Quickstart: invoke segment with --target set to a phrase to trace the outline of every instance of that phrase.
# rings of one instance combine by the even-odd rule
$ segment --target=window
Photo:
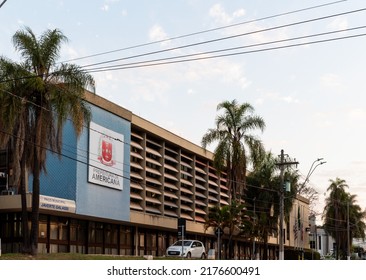
[[[322,249],[321,236],[319,236],[318,239],[318,249],[321,250]]]
[[[194,245],[194,247],[202,247],[202,244],[199,242],[195,242]]]

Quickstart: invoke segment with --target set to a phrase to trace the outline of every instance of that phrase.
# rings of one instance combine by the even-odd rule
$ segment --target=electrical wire
[[[180,46],[151,52],[120,58],[91,64],[80,66],[83,68],[104,64],[135,58],[172,51],[179,50],[190,47],[201,45],[209,44],[226,40],[256,34],[276,30],[312,22],[319,21],[336,17],[362,12],[366,10],[366,8],[361,8],[363,9],[358,9],[350,11],[319,17],[291,23],[262,29],[233,35],[204,41]]]
[[[346,29],[326,32],[308,35],[301,36],[297,37],[266,42],[242,46],[228,48],[204,52],[197,53],[157,59],[116,65],[85,69],[84,70],[89,73],[107,71],[126,69],[149,66],[154,66],[164,64],[166,63],[162,61],[178,59],[187,58],[212,54],[222,52],[232,51],[235,50],[249,48],[274,44],[288,42],[296,40],[305,39],[322,36],[334,34],[344,32],[357,30],[366,28],[366,25],[360,26]],[[298,44],[282,46],[272,48],[255,50],[244,52],[225,54],[214,56],[208,56],[196,58],[174,61],[172,63],[186,62],[191,61],[208,59],[217,58],[228,56],[240,55],[258,52],[273,50],[279,48],[295,47],[298,46],[316,43],[329,42],[327,41],[346,39],[351,38],[350,36],[341,37],[321,40],[319,41],[307,42]],[[364,36],[364,34],[359,34],[360,36]]]
[[[185,45],[179,47],[162,50],[154,52],[146,53],[141,54],[133,56],[116,59],[82,66],[80,67],[83,68],[124,60],[134,58],[140,57],[163,52],[185,48],[191,46],[195,46],[199,44],[205,44],[219,41],[238,37],[282,28],[306,23],[330,18],[353,13],[361,12],[366,10],[366,8],[359,9],[330,15],[296,22],[288,24],[255,31],[225,37],[217,38],[216,39],[198,43]],[[311,42],[277,47],[264,49],[254,50],[246,52],[240,52],[220,55],[200,58],[186,59],[174,61],[152,63],[145,65],[141,61],[139,65],[135,65],[123,67],[116,67],[112,69],[108,69],[104,68],[100,71],[96,70],[94,71],[92,70],[88,73],[116,70],[121,70],[135,68],[147,67],[170,64],[175,63],[187,62],[200,60],[209,59],[232,56],[259,52],[276,50],[285,48],[301,46],[310,44],[321,43],[338,40],[354,38],[358,37],[365,36],[365,34],[360,34],[356,35],[330,39]],[[11,82],[20,79],[26,79],[30,78],[39,77],[36,75],[29,75],[31,76],[20,77],[22,78],[2,80],[1,79],[0,83]],[[55,74],[51,72],[50,75]],[[165,59],[160,59],[163,61]]]
[[[4,5],[7,0],[3,0],[1,4],[0,3],[0,8]]]
[[[238,26],[252,23],[283,16],[301,12],[315,9],[341,3],[341,2],[345,2],[348,0],[342,0],[338,1],[330,2],[327,3],[313,6],[292,11],[285,12],[277,14],[256,19],[228,25],[220,27],[204,30],[183,35],[181,35],[151,42],[136,45],[128,47],[98,53],[81,57],[63,61],[63,63],[67,62],[80,60],[104,55],[113,53],[132,49],[157,44],[184,38],[202,34],[220,30]]]

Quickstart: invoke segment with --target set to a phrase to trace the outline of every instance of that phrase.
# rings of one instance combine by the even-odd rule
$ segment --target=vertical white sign
[[[124,139],[123,135],[92,122],[90,123],[89,138],[89,160],[88,181],[92,183],[120,190],[123,190],[123,163]]]

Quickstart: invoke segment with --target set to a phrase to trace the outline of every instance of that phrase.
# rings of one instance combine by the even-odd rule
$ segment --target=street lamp
[[[300,191],[304,189],[306,184],[309,180],[310,177],[318,166],[319,166],[326,163],[326,161],[323,161],[323,158],[319,158],[314,161],[313,162],[304,181],[302,185],[301,186]],[[315,230],[316,228],[316,221],[314,221],[315,225]],[[303,244],[302,246],[302,251],[303,249]],[[316,165],[314,164],[317,163]],[[315,235],[316,237],[316,232]],[[316,240],[315,241],[316,243]],[[316,247],[315,248],[316,250]],[[313,252],[312,253],[313,255]]]
[[[304,186],[305,188],[305,185],[314,171],[318,166],[326,163],[326,161],[322,161],[323,159],[324,158],[319,158],[315,160],[312,164],[310,168],[303,184],[302,185],[301,190]],[[320,162],[319,163],[314,166],[314,165],[316,162]]]

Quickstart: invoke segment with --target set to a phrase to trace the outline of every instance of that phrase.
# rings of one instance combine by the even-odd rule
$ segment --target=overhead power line
[[[242,22],[209,29],[186,34],[168,38],[151,42],[139,44],[133,46],[102,52],[73,59],[62,61],[67,62],[80,60],[104,55],[118,52],[147,46],[184,38],[216,31],[229,28],[261,21],[275,18],[292,14],[306,11],[320,8],[341,3],[341,2],[345,2],[348,0],[339,0],[341,1],[336,1],[304,8],[272,15],[260,18]]]
[[[7,0],[5,0],[0,4],[0,8],[4,5]]]
[[[259,33],[271,31],[275,30],[294,26],[312,22],[319,21],[336,17],[347,15],[349,14],[361,12],[366,10],[366,8],[359,9],[340,13],[310,19],[291,23],[272,27],[238,34],[233,35],[204,41],[196,43],[188,44],[180,46],[146,53],[110,60],[100,62],[81,66],[82,67],[87,67],[116,62],[118,61],[141,57],[146,56],[163,53],[165,52],[179,50],[190,47],[202,45],[209,44],[226,40],[245,36],[252,35]]]
[[[352,35],[334,38],[320,40],[316,41],[300,43],[290,45],[280,46],[269,48],[260,49],[248,51],[238,52],[234,53],[224,54],[213,56],[196,58],[179,60],[173,61],[164,62],[160,62],[148,64],[133,65],[120,67],[116,68],[112,68],[100,70],[89,70],[91,71],[85,70],[90,73],[118,70],[147,67],[155,66],[172,64],[186,62],[211,59],[217,58],[234,56],[255,53],[284,49],[289,48],[302,46],[316,44],[342,40],[347,39],[356,38],[366,36],[366,33],[362,33],[360,34]],[[165,59],[160,59],[163,60]]]
[[[124,66],[124,65],[118,67],[114,66],[109,66],[112,68],[102,68],[88,69],[89,73],[113,70],[119,70],[145,67],[176,63],[186,62],[198,60],[217,58],[221,57],[247,54],[251,53],[260,52],[305,45],[338,40],[364,36],[364,34],[359,34],[357,35],[349,36],[317,41],[311,42],[277,47],[264,49],[255,50],[244,52],[239,52],[206,57],[200,58],[186,59],[166,62],[165,60],[170,60],[175,58],[170,58],[166,59],[156,60],[156,63],[142,64],[145,62],[139,62]],[[81,67],[88,67],[114,62],[134,58],[170,51],[197,45],[198,44],[206,44],[231,38],[253,34],[277,29],[292,26],[316,21],[343,15],[364,11],[366,10],[366,8],[361,8],[363,9],[359,9],[341,13],[306,20],[269,28],[235,35],[226,37],[218,38],[211,40],[194,44],[184,45],[179,47],[162,50],[155,52],[146,53],[128,57],[121,58],[83,66]],[[37,77],[36,75],[30,75],[17,79],[25,79]],[[0,83],[10,82],[15,80],[10,79],[0,81]],[[318,35],[307,35],[310,36],[320,36]],[[296,40],[294,39],[287,39],[290,40]],[[261,43],[264,44],[270,44],[268,43]],[[51,75],[55,73],[50,73]]]
[[[307,39],[311,38],[316,37],[357,30],[366,28],[366,25],[362,26],[340,30],[326,32],[302,36],[291,38],[272,41],[254,44],[242,46],[228,48],[192,54],[183,55],[143,61],[107,66],[92,68],[87,68],[83,70],[91,73],[95,72],[126,69],[127,67],[134,68],[140,66],[150,66],[151,63],[155,63],[177,59],[187,58],[191,58],[192,62],[194,60],[217,58],[223,56],[237,55],[242,53],[233,53],[224,55],[212,56],[206,56],[212,54],[237,50],[268,45],[293,41],[303,39]],[[245,52],[242,54],[253,52],[263,51],[268,49],[259,49],[261,50],[256,50]],[[303,44],[311,44],[319,41],[314,41],[312,42],[306,42]],[[293,45],[287,45],[281,47],[287,47],[296,46],[297,44]],[[192,58],[197,56],[203,56],[206,55],[205,57],[197,58]],[[338,39],[336,38],[332,38],[333,40]],[[188,60],[185,60],[181,62],[185,62]],[[177,63],[181,61],[174,61]],[[339,37],[340,40],[343,37]],[[272,50],[270,48],[267,50]]]

